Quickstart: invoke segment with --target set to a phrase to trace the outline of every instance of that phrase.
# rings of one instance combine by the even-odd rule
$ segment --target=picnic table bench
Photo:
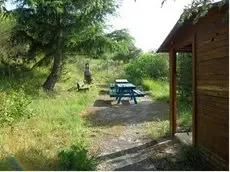
[[[110,86],[110,93],[109,91],[110,97],[116,97],[116,100],[118,100],[118,104],[120,103],[121,99],[121,98],[125,97],[129,97],[134,100],[135,104],[137,104],[136,97],[144,97],[145,95],[145,93],[139,90],[135,89],[136,87],[136,86],[130,83],[117,83],[113,85],[111,83]]]
[[[78,83],[77,81],[77,87],[78,91],[83,90],[89,90],[89,85],[85,84],[83,81],[79,81]]]

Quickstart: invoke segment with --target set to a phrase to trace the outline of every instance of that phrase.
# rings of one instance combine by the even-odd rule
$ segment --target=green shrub
[[[20,90],[13,91],[9,93],[8,94],[4,92],[0,92],[0,98],[1,96],[0,103],[0,125],[11,125],[15,122],[19,120],[23,117],[27,117],[29,118],[32,114],[31,110],[28,107],[28,106],[31,102],[31,101],[26,95],[22,89],[18,89]]]
[[[84,171],[92,171],[96,169],[97,162],[95,158],[93,157],[88,156],[88,152],[84,145],[83,144],[79,144],[77,145],[72,145],[70,149],[64,150],[63,150],[58,154],[60,166],[61,170],[68,170],[79,171],[77,170]]]
[[[189,102],[193,101],[192,100],[192,55],[188,53],[179,53],[177,57],[177,77],[178,93],[183,100]]]
[[[140,55],[138,58],[132,61],[127,65],[125,69],[128,79],[133,82],[137,84],[140,84],[143,79],[146,78],[163,81],[168,79],[168,72],[169,74],[168,67],[168,59],[166,55],[164,54],[158,54],[147,53]]]

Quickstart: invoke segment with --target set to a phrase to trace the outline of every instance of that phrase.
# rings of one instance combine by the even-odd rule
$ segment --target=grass
[[[192,130],[192,106],[191,102],[188,102],[183,100],[179,98],[178,97],[177,108],[178,121],[177,121],[180,127],[187,132],[193,131]]]
[[[94,81],[94,85],[86,92],[76,92],[75,88],[78,80],[83,80],[83,72],[84,64],[87,59],[80,59],[83,61],[77,65],[75,63],[81,60],[72,59],[72,62],[67,64],[63,70],[63,75],[62,76],[56,85],[55,92],[48,94],[44,93],[40,87],[46,78],[47,69],[43,68],[37,69],[32,73],[28,73],[20,79],[13,76],[7,76],[1,77],[1,90],[4,92],[9,92],[19,87],[23,86],[25,93],[32,99],[32,103],[27,107],[33,110],[33,117],[20,120],[13,125],[13,131],[10,126],[0,128],[0,142],[1,146],[0,151],[0,170],[16,170],[13,164],[17,164],[26,170],[60,170],[58,155],[61,150],[70,148],[71,146],[83,141],[88,148],[90,144],[90,140],[91,128],[87,127],[85,121],[81,116],[81,112],[86,108],[92,105],[99,91],[97,84],[107,84],[108,80],[115,79],[113,73],[117,73],[118,68],[112,68],[107,75],[107,69],[99,68],[103,61],[95,60],[90,62]],[[14,160],[12,163],[8,158],[10,155]]]
[[[177,123],[183,131],[188,131],[188,132],[192,130],[192,104],[178,96],[177,97]],[[152,99],[167,102],[169,103],[169,83],[160,81],[157,81],[146,79],[142,81],[144,88],[151,91]],[[169,122],[167,119],[162,121],[152,122],[152,123],[148,125],[148,133],[154,138],[158,138],[167,135],[169,130]],[[169,117],[168,113],[166,116]]]
[[[152,138],[157,140],[158,139],[162,137],[170,135],[169,134],[169,121],[167,120],[163,120],[165,121],[154,121],[147,123],[147,131],[148,135],[152,137]]]
[[[146,80],[143,80],[143,86],[149,90],[150,90],[152,95],[153,99],[162,101],[169,102],[169,83],[160,81],[156,81],[148,79],[144,79]]]

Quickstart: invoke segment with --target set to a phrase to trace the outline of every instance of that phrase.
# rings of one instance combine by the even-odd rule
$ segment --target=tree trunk
[[[60,34],[57,39],[57,42],[56,51],[54,55],[53,61],[53,65],[52,70],[46,81],[44,82],[43,87],[44,90],[49,91],[53,90],[54,87],[57,81],[60,74],[61,66],[61,59],[62,55],[61,48],[61,43]]]
[[[61,19],[59,15],[57,15],[56,18],[57,27],[56,29],[57,33],[56,42],[56,47],[55,45],[56,52],[54,53],[53,64],[52,70],[50,74],[47,79],[43,85],[43,89],[47,91],[52,91],[57,81],[60,74],[61,68],[61,59],[62,55],[61,46],[61,26]]]

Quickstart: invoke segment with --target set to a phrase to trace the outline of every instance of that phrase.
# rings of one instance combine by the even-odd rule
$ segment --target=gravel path
[[[156,165],[152,162],[152,157],[157,150],[159,153],[159,147],[166,149],[170,147],[173,143],[172,140],[163,140],[159,141],[153,140],[147,134],[145,124],[152,121],[157,121],[161,120],[163,115],[169,112],[169,105],[163,102],[153,101],[148,95],[142,98],[138,98],[138,104],[134,104],[132,100],[123,100],[121,104],[117,105],[115,100],[106,94],[102,94],[97,97],[93,107],[89,109],[84,113],[92,128],[95,128],[95,134],[92,135],[92,150],[97,150],[97,154],[101,162],[98,166],[98,170],[122,170],[120,171],[129,170],[157,170]]]

